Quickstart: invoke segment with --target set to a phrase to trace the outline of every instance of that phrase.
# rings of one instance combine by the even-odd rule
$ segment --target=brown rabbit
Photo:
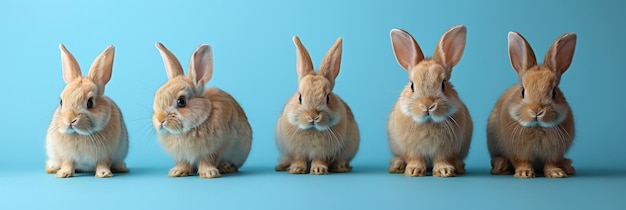
[[[195,167],[200,178],[213,178],[220,177],[222,173],[236,173],[246,160],[250,151],[252,138],[252,130],[244,110],[231,95],[222,90],[215,88],[205,88],[206,83],[211,79],[213,71],[213,58],[211,46],[204,44],[199,46],[194,52],[191,58],[188,75],[185,76],[181,65],[177,58],[166,48],[160,43],[155,44],[160,52],[164,62],[169,80],[156,91],[154,101],[153,125],[158,134],[159,140],[164,150],[174,158],[176,165],[168,172],[170,177],[189,176]]]
[[[280,162],[275,169],[279,171],[289,170],[289,174],[300,174],[307,173],[309,161],[311,166],[310,173],[318,175],[334,172],[348,172],[352,170],[350,162],[357,152],[359,145],[359,131],[351,109],[340,97],[332,92],[340,67],[342,48],[342,39],[338,38],[336,42],[326,55],[317,73],[315,71],[309,54],[296,35],[293,39],[297,50],[297,68],[299,85],[298,90],[287,102],[278,121],[276,129],[276,144],[282,156]]]
[[[573,114],[563,94],[558,86],[562,75],[569,67],[573,58],[576,42],[576,33],[567,33],[558,38],[551,46],[545,56],[543,64],[538,65],[534,52],[526,40],[518,32],[509,32],[508,37],[509,54],[512,66],[518,74],[520,84],[512,86],[499,98],[488,120],[487,131],[487,144],[491,156],[492,174],[510,174],[514,172],[514,176],[518,178],[531,178],[535,177],[534,167],[543,167],[544,177],[561,178],[575,174],[575,170],[571,164],[571,160],[563,157],[573,143],[575,133]]]
[[[114,46],[109,46],[94,60],[86,77],[82,77],[80,66],[72,54],[61,43],[59,47],[61,51],[63,78],[66,83],[66,87],[61,94],[61,100],[54,114],[47,133],[46,142],[46,148],[48,159],[45,169],[49,173],[56,173],[56,177],[63,178],[72,177],[76,171],[87,172],[95,172],[95,176],[99,178],[113,177],[113,172],[129,172],[124,161],[127,155],[129,146],[127,130],[120,110],[113,100],[104,95],[105,85],[111,78],[114,55]]]
[[[461,59],[466,41],[466,26],[456,26],[451,28],[443,34],[436,48],[433,58],[426,58],[415,40],[408,32],[394,28],[390,33],[393,49],[398,62],[408,73],[410,82],[406,85],[390,115],[388,122],[388,138],[390,147],[394,156],[390,162],[389,173],[402,173],[406,176],[426,176],[428,161],[433,164],[432,175],[442,177],[450,177],[465,173],[463,161],[467,155],[469,150],[473,128],[473,124],[468,110],[458,95],[450,81],[452,69]]]

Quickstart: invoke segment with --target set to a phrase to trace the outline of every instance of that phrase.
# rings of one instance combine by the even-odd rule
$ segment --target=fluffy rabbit
[[[408,72],[409,82],[402,91],[400,96],[390,115],[388,122],[388,139],[391,150],[394,155],[390,162],[389,173],[402,173],[406,176],[426,176],[427,166],[432,164],[432,175],[440,177],[452,177],[465,172],[463,159],[467,156],[470,145],[473,129],[473,124],[468,110],[459,97],[450,81],[452,69],[461,59],[466,41],[466,28],[462,26],[455,26],[446,31],[441,38],[435,50],[433,58],[426,58],[415,40],[408,32],[394,28],[390,33],[393,50],[398,63]]]
[[[332,92],[336,78],[339,73],[342,53],[342,39],[338,38],[336,42],[328,52],[323,60],[318,72],[315,71],[309,54],[296,35],[293,39],[296,46],[296,68],[298,75],[298,90],[287,102],[278,120],[276,131],[276,143],[281,155],[279,164],[274,168],[278,171],[287,171],[291,174],[302,174],[310,171],[310,174],[322,175],[331,172],[348,172],[352,170],[350,162],[357,152],[359,145],[359,130],[351,109],[340,97]],[[307,170],[310,163],[311,169]]]
[[[518,74],[520,84],[512,86],[500,97],[488,119],[487,132],[487,138],[488,148],[491,156],[492,174],[510,174],[514,172],[514,176],[518,178],[531,178],[535,177],[534,167],[543,167],[543,173],[545,177],[560,178],[575,174],[575,170],[571,164],[571,160],[563,157],[572,144],[574,136],[574,121],[572,112],[563,94],[558,86],[562,75],[569,67],[573,58],[576,42],[576,34],[568,33],[561,36],[550,47],[541,66],[537,63],[535,55],[529,44],[519,33],[509,31],[508,38],[509,54],[512,66]]]
[[[251,147],[252,131],[245,112],[234,98],[222,90],[215,88],[205,88],[205,84],[210,80],[213,72],[213,59],[211,47],[205,44],[199,46],[192,55],[190,62],[188,75],[185,77],[181,64],[173,54],[160,43],[155,43],[164,61],[169,80],[156,91],[153,109],[153,125],[158,134],[158,138],[164,150],[174,158],[176,164],[169,172],[169,177],[176,177],[189,176],[195,168],[200,178],[213,178],[220,177],[221,173],[228,173],[237,172],[246,160]]]
[[[126,127],[120,109],[110,98],[104,95],[105,85],[111,78],[114,55],[114,47],[109,45],[95,60],[91,66],[87,77],[82,77],[80,67],[73,55],[61,43],[60,47],[61,53],[63,78],[66,83],[66,87],[61,94],[61,100],[53,116],[47,132],[46,147],[48,158],[45,169],[49,173],[56,173],[56,177],[63,178],[72,177],[76,171],[83,172],[95,172],[95,176],[99,178],[112,177],[112,172],[128,172],[124,160],[127,155],[129,143]]]

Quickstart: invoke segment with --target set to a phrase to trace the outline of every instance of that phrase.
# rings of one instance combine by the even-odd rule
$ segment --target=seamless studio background
[[[626,156],[622,122],[626,115],[620,110],[625,102],[622,84],[626,74],[623,68],[624,31],[620,21],[626,19],[626,4],[622,1],[409,1],[248,1],[244,0],[226,1],[59,1],[9,0],[0,3],[0,58],[3,76],[0,85],[3,115],[0,139],[0,205],[39,209],[46,205],[57,208],[60,201],[106,208],[94,201],[105,198],[127,201],[126,207],[169,208],[190,200],[208,199],[206,207],[256,208],[267,207],[312,209],[318,195],[325,200],[324,204],[339,208],[446,207],[477,206],[496,209],[521,197],[529,202],[512,208],[537,207],[564,207],[583,208],[588,206],[612,208],[626,191]],[[517,76],[510,64],[507,49],[508,31],[519,31],[530,43],[540,61],[554,39],[567,32],[577,32],[578,40],[574,58],[560,85],[574,112],[577,130],[575,142],[567,156],[573,159],[579,175],[563,180],[534,179],[524,180],[488,175],[489,161],[485,136],[486,119],[499,95],[507,88],[517,82]],[[410,178],[386,173],[390,155],[386,137],[387,116],[408,79],[406,72],[397,63],[391,49],[389,30],[400,27],[412,34],[427,55],[431,55],[442,33],[452,26],[460,24],[468,27],[467,43],[463,57],[453,71],[451,81],[470,110],[475,127],[470,153],[466,160],[468,175],[450,179]],[[235,97],[247,113],[254,132],[252,151],[240,174],[209,180],[192,177],[172,179],[165,175],[174,162],[160,147],[151,124],[153,94],[167,79],[162,61],[154,42],[161,42],[175,54],[186,69],[191,53],[200,44],[210,44],[213,48],[215,72],[208,85],[223,89]],[[124,114],[130,135],[130,151],[126,162],[133,172],[105,180],[96,180],[90,174],[62,181],[44,173],[46,130],[65,84],[62,80],[59,43],[64,44],[77,59],[85,75],[94,58],[110,44],[116,46],[113,74],[105,93],[116,101]],[[341,68],[334,91],[352,107],[361,131],[361,145],[353,164],[356,172],[319,177],[305,175],[293,176],[272,171],[279,155],[274,143],[274,126],[284,104],[297,88],[293,35],[298,35],[309,51],[316,67],[338,36],[344,38]],[[463,202],[451,204],[444,198],[455,195]],[[552,202],[558,198],[569,199],[564,203]],[[135,196],[148,196],[147,201]]]

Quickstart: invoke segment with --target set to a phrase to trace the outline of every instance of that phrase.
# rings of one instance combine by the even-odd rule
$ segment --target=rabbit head
[[[462,104],[453,86],[449,81],[451,77],[452,69],[461,59],[464,49],[466,41],[466,28],[463,26],[455,26],[444,33],[436,47],[433,58],[426,58],[417,42],[408,32],[398,29],[391,30],[390,34],[394,53],[398,63],[407,71],[410,81],[405,87],[400,96],[399,103],[402,113],[412,118],[416,123],[426,123],[431,122],[438,123],[447,120],[449,116],[453,115],[461,108]]]
[[[66,86],[61,94],[61,98],[58,109],[59,119],[55,121],[58,131],[62,133],[76,133],[82,135],[89,135],[102,129],[106,126],[111,117],[111,106],[104,96],[105,85],[111,78],[114,55],[114,46],[109,46],[94,60],[86,77],[82,77],[80,67],[72,54],[61,43],[60,47],[62,58],[62,68],[63,76]]]
[[[154,112],[153,117],[153,126],[159,132],[165,132],[173,134],[179,134],[184,133],[202,124],[208,118],[211,113],[211,103],[209,99],[203,96],[205,84],[210,80],[213,72],[213,59],[211,47],[205,44],[199,46],[194,52],[190,61],[188,76],[185,76],[181,65],[177,58],[161,43],[157,43],[156,46],[160,52],[164,62],[169,80],[156,91],[153,108]]]
[[[509,108],[509,115],[521,125],[527,127],[537,126],[546,127],[552,127],[562,122],[568,115],[569,109],[564,96],[558,86],[560,82],[561,76],[569,67],[573,58],[576,42],[576,34],[572,33],[565,34],[558,38],[550,47],[544,58],[543,64],[538,65],[534,52],[524,37],[520,34],[516,32],[510,32],[508,36],[509,56],[514,70],[518,73],[520,85],[516,95],[512,97],[513,102]]]
[[[315,72],[309,53],[302,44],[297,36],[294,36],[293,41],[296,46],[297,54],[296,68],[298,75],[298,91],[288,103],[291,104],[291,108],[288,112],[288,121],[293,125],[304,130],[313,128],[317,130],[325,130],[335,125],[340,121],[341,117],[340,111],[341,107],[340,99],[332,93],[336,78],[339,73],[342,53],[342,39],[338,38],[334,45],[333,45],[324,58],[320,66],[319,71]]]

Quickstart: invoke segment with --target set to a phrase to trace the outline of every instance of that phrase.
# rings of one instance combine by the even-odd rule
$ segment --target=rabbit
[[[156,43],[165,65],[168,81],[159,88],[155,94],[152,119],[154,128],[158,134],[158,139],[163,149],[172,156],[176,165],[167,173],[171,177],[178,177],[189,176],[195,170],[200,178],[217,178],[223,174],[237,172],[247,159],[251,148],[252,138],[252,130],[245,112],[238,102],[229,93],[217,88],[205,88],[206,83],[211,79],[213,71],[213,60],[212,49],[210,45],[202,44],[196,49],[191,57],[188,73],[185,77],[181,64],[173,54],[161,43]]]
[[[111,78],[114,55],[114,46],[108,46],[94,61],[91,66],[87,77],[83,77],[78,62],[62,43],[59,47],[61,51],[63,80],[67,83],[61,94],[61,99],[58,106],[54,112],[52,119],[47,131],[46,142],[46,150],[48,158],[44,169],[49,173],[55,173],[57,178],[68,178],[74,176],[76,172],[95,172],[95,177],[102,178],[113,177],[113,172],[120,173],[130,172],[124,161],[127,155],[129,147],[128,134],[121,111],[112,99],[104,95],[105,85]]]
[[[355,120],[354,115],[348,104],[332,91],[335,84],[335,80],[339,73],[342,53],[342,38],[338,38],[323,60],[318,71],[315,71],[309,54],[298,37],[294,35],[293,40],[296,47],[296,68],[298,76],[298,91],[288,99],[278,120],[275,132],[277,148],[281,154],[279,164],[275,167],[275,171],[286,171],[290,174],[303,174],[308,172],[314,175],[325,175],[331,172],[350,172],[352,168],[350,162],[358,151],[360,138],[358,126]]]
[[[562,75],[569,67],[573,58],[577,38],[575,33],[567,33],[558,38],[550,47],[544,58],[543,64],[538,64],[534,52],[524,37],[516,32],[508,32],[508,45],[510,60],[513,68],[518,74],[519,84],[512,86],[501,95],[494,107],[488,119],[487,132],[487,144],[491,159],[491,174],[509,174],[514,173],[514,177],[521,178],[535,178],[535,167],[543,167],[544,177],[561,178],[576,174],[572,164],[572,160],[563,157],[572,144],[575,132],[573,114],[570,107],[558,86]]]
[[[473,130],[473,123],[469,111],[458,95],[450,81],[452,69],[460,60],[464,51],[466,40],[466,26],[459,25],[451,28],[443,34],[436,48],[432,58],[425,58],[421,49],[413,37],[406,31],[399,29],[391,29],[390,34],[393,49],[397,62],[408,72],[409,82],[404,88],[388,119],[388,143],[393,154],[388,171],[392,173],[402,173],[406,176],[414,177],[419,176],[426,176],[428,166],[432,166],[432,175],[439,177],[451,177],[465,173],[465,167],[464,160],[468,154]]]

